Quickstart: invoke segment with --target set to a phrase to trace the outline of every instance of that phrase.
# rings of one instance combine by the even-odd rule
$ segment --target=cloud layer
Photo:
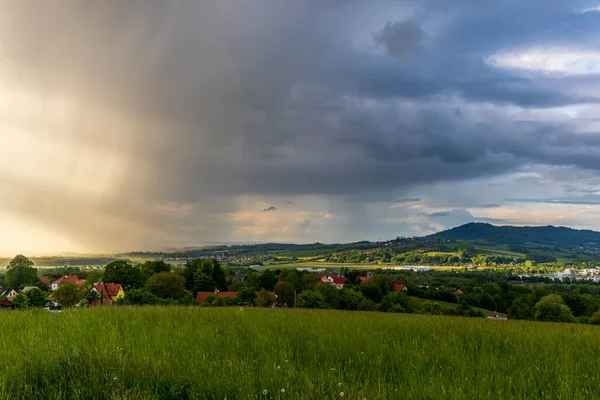
[[[346,241],[428,233],[477,218],[519,222],[554,222],[588,227],[597,199],[586,192],[600,166],[597,112],[600,65],[595,48],[600,32],[600,14],[589,1],[478,2],[455,0],[450,8],[445,1],[380,1],[375,7],[351,0],[286,2],[267,0],[247,2],[211,1],[152,1],[40,4],[10,0],[0,14],[0,130],[4,144],[0,152],[0,211],[5,217],[4,231],[17,230],[23,234],[6,242],[5,249],[105,251],[197,244],[220,241]],[[559,214],[532,213],[531,205],[563,207]]]

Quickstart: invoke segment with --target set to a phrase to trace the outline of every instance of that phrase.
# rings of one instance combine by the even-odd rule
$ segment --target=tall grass
[[[38,311],[0,313],[2,324],[0,331],[0,398],[91,399],[181,399],[341,399],[384,399],[407,398],[414,399],[591,399],[600,397],[600,371],[598,367],[600,331],[592,326],[392,314],[302,310],[224,309],[161,307],[136,308],[110,308],[75,310],[56,315]]]

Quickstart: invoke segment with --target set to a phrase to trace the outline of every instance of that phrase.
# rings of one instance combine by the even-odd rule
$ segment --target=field
[[[273,264],[265,265],[262,269],[285,269],[308,268],[312,268],[317,269],[321,268],[332,269],[336,269],[347,268],[352,269],[373,270],[389,268],[395,268],[408,267],[406,266],[391,264],[361,264],[339,263],[313,262],[299,262],[297,263],[291,263]],[[461,268],[460,267],[448,266],[432,266],[429,268],[444,270]]]
[[[75,310],[57,314],[42,312],[5,312],[2,317],[4,329],[0,330],[0,353],[5,367],[0,374],[0,398],[5,399],[139,399],[385,399],[400,398],[423,399],[506,399],[514,398],[591,399],[600,396],[600,371],[597,367],[597,347],[600,331],[592,326],[394,314],[298,310],[246,309],[162,308],[115,308]]]

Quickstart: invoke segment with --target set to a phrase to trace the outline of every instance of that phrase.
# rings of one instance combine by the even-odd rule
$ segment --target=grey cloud
[[[268,212],[275,211],[278,209],[274,206],[272,205],[262,209],[262,212]]]
[[[386,200],[415,186],[499,175],[526,165],[565,165],[597,171],[600,141],[592,135],[581,134],[572,121],[514,121],[514,109],[544,108],[598,101],[575,90],[586,83],[571,80],[525,77],[491,68],[481,61],[491,52],[527,46],[552,44],[593,46],[599,33],[598,16],[572,13],[585,2],[546,1],[483,3],[456,1],[452,10],[445,12],[440,1],[409,2],[427,17],[404,16],[387,24],[385,20],[359,38],[353,37],[364,22],[359,2],[281,1],[258,0],[233,6],[222,1],[183,1],[174,5],[159,1],[112,1],[97,3],[66,1],[56,5],[10,1],[10,13],[0,13],[0,54],[9,60],[6,75],[16,84],[44,98],[69,98],[76,104],[80,123],[66,127],[79,133],[79,144],[98,136],[93,127],[103,127],[104,118],[87,116],[91,109],[124,121],[115,148],[126,142],[133,163],[127,179],[118,183],[122,189],[134,185],[138,202],[168,201],[199,204],[195,211],[204,215],[234,212],[239,206],[235,196],[314,195],[355,200],[367,193],[373,198]],[[377,229],[361,205],[351,204],[340,210],[364,230]],[[184,218],[145,215],[134,218],[154,227],[166,226],[175,233]],[[122,207],[123,198],[103,199],[108,214],[125,215],[133,206]],[[472,219],[467,212],[456,211],[444,216],[429,215],[448,224]],[[359,48],[354,40],[382,45],[391,57]],[[191,217],[194,226],[219,229],[217,218]],[[437,16],[448,21],[425,34],[427,23],[435,25]],[[56,224],[72,230],[74,223],[62,221]],[[33,197],[24,195],[24,203],[36,203]],[[420,201],[409,196],[398,202]],[[385,6],[396,7],[399,2],[386,2]]]
[[[541,203],[554,204],[577,205],[600,205],[600,195],[589,194],[589,195],[567,197],[553,198],[520,198],[506,199],[510,202],[521,203]]]
[[[419,197],[397,197],[395,200],[396,203],[404,203],[417,202],[421,201],[421,198]]]
[[[411,20],[406,21],[388,22],[381,30],[373,35],[375,42],[385,47],[388,53],[392,56],[397,58],[401,58],[410,53],[418,53],[422,51],[421,41],[425,38],[425,33],[417,23]]]

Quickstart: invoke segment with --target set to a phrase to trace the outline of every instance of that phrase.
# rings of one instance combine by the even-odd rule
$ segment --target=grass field
[[[56,314],[41,312],[5,312],[2,316],[4,330],[0,330],[0,353],[4,362],[0,379],[0,398],[5,399],[247,399],[512,399],[591,399],[600,396],[600,370],[597,365],[600,330],[593,326],[393,314],[302,310],[176,308],[115,308],[77,310]]]

